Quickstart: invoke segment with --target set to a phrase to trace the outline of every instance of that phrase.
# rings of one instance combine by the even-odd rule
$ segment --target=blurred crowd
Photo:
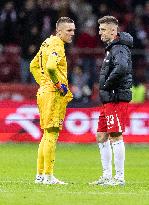
[[[147,85],[149,84],[149,5],[149,1],[143,0],[91,0],[93,1],[85,0],[21,0],[15,0],[11,1],[1,0],[0,3],[0,83],[25,83],[29,84],[35,82],[29,71],[29,65],[31,60],[37,52],[42,41],[43,41],[50,35],[55,33],[55,26],[57,19],[63,16],[68,16],[74,20],[77,28],[75,37],[72,45],[66,45],[66,49],[69,69],[68,75],[70,86],[76,102],[82,102],[87,103],[100,101],[99,96],[98,77],[104,54],[103,44],[101,42],[98,33],[98,28],[97,19],[105,15],[112,15],[119,19],[120,27],[120,31],[125,31],[130,33],[134,38],[134,48],[132,53],[134,76],[134,89],[138,86],[143,86],[142,92],[144,92],[144,100],[149,98],[149,93]]]

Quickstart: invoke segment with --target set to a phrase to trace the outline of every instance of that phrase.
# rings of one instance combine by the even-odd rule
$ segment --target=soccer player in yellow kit
[[[74,21],[68,17],[61,17],[56,24],[56,35],[54,36],[52,35],[43,42],[37,54],[31,62],[30,65],[30,70],[34,77],[36,81],[40,86],[40,87],[37,93],[37,102],[40,114],[40,126],[44,131],[43,136],[39,145],[38,151],[37,164],[37,173],[35,183],[52,184],[66,184],[65,182],[61,181],[54,177],[53,172],[55,157],[56,142],[59,134],[59,132],[62,128],[62,125],[65,115],[67,103],[72,100],[73,96],[68,87],[67,72],[67,64],[64,45],[66,43],[71,43],[74,35],[75,27]]]

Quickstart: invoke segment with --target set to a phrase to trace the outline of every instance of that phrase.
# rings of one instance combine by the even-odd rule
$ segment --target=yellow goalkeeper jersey
[[[37,54],[31,62],[30,65],[30,70],[32,73],[36,81],[40,86],[41,87],[46,87],[50,88],[50,91],[55,91],[56,88],[55,88],[53,83],[48,72],[48,68],[51,67],[53,68],[51,69],[55,69],[57,77],[59,81],[60,82],[67,85],[68,87],[67,72],[67,65],[65,53],[64,43],[59,37],[51,35],[49,39],[48,37],[42,44]],[[70,95],[70,90],[69,93]]]

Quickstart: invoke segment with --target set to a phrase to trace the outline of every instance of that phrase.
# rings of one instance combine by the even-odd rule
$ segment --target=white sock
[[[116,174],[115,177],[117,179],[124,180],[124,169],[125,153],[125,148],[123,140],[118,140],[120,141],[117,141],[113,143],[112,144],[114,156],[114,161]]]
[[[107,141],[103,143],[98,143],[99,148],[100,150],[101,160],[103,171],[103,177],[108,178],[112,178],[112,151],[109,139],[108,141]]]

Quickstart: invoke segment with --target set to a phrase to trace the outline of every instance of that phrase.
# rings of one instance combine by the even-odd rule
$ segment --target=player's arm
[[[56,73],[57,69],[58,59],[58,54],[56,52],[52,52],[48,57],[47,63],[46,66],[47,69],[51,79],[54,84],[56,84],[58,82],[57,71]]]
[[[68,90],[66,85],[65,84],[61,84],[61,81],[60,83],[57,75],[57,68],[59,61],[60,63],[61,58],[58,54],[57,52],[52,52],[48,57],[47,63],[46,66],[47,69],[51,79],[55,86],[60,92],[64,97],[67,94]]]
[[[39,52],[38,52],[31,62],[30,65],[30,71],[34,77],[37,83],[40,85],[40,77],[39,79],[40,73],[39,58]]]

